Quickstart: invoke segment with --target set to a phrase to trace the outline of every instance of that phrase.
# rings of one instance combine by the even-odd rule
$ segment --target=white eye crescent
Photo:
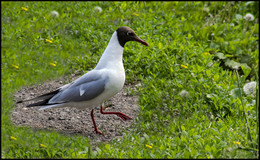
[[[127,36],[133,36],[134,35],[133,32],[129,31],[128,33],[127,31]]]

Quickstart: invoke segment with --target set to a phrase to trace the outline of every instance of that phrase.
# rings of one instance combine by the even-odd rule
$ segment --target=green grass
[[[238,87],[238,82],[242,86],[249,81],[258,81],[259,53],[258,43],[259,25],[257,21],[259,13],[259,2],[1,2],[1,69],[2,73],[1,86],[1,138],[2,158],[259,158],[258,106],[259,102],[258,96],[248,96],[242,93],[242,98],[230,92]],[[18,127],[12,124],[10,117],[15,104],[13,94],[22,87],[40,83],[80,70],[82,74],[94,68],[98,61],[114,31],[119,27],[127,25],[136,31],[137,35],[148,43],[149,48],[134,42],[127,43],[124,52],[124,64],[126,71],[126,81],[131,82],[141,81],[142,85],[138,90],[139,94],[139,103],[141,110],[136,122],[130,132],[125,132],[121,141],[99,142],[94,147],[86,137],[79,135],[74,136],[61,134],[53,131],[37,130],[26,127]],[[243,109],[244,104],[252,140],[249,139]],[[255,16],[253,21],[247,21],[243,18],[248,12]],[[49,13],[55,9],[59,13],[59,17],[54,17]],[[94,6],[99,6],[104,10],[100,13],[94,10]],[[179,93],[185,89],[189,95],[183,96]],[[234,68],[238,70],[239,75],[238,81],[235,73]],[[56,66],[49,64],[54,62]]]

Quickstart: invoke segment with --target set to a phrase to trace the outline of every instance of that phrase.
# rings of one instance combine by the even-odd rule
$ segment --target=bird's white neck
[[[118,65],[118,63],[123,66],[122,58],[123,54],[123,49],[124,49],[119,43],[118,39],[117,32],[115,31],[112,36],[106,48],[97,65],[95,68],[96,69],[109,68],[114,67]]]

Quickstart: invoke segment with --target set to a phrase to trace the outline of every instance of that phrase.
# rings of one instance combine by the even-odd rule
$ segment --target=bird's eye
[[[127,36],[133,36],[134,34],[134,33],[129,31],[128,33],[127,31]]]

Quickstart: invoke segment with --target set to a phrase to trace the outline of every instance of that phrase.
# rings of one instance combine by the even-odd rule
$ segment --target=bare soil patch
[[[100,113],[100,107],[95,108],[94,116],[98,129],[103,132],[103,135],[99,135],[94,132],[94,127],[90,115],[91,109],[87,108],[83,109],[79,109],[67,107],[63,108],[53,108],[39,111],[39,107],[26,108],[25,106],[34,102],[26,102],[16,105],[12,112],[11,117],[12,122],[16,125],[21,126],[28,126],[34,129],[43,129],[47,130],[56,131],[67,134],[71,135],[80,134],[85,136],[95,141],[109,141],[114,138],[118,138],[122,137],[122,132],[126,132],[131,128],[131,124],[135,123],[135,119],[139,112],[138,99],[138,95],[129,95],[126,90],[129,89],[136,90],[137,85],[125,84],[124,88],[116,95],[112,99],[107,102],[105,102],[103,106],[106,109],[103,111],[112,111],[121,112],[131,117],[133,120],[124,121],[119,117],[115,115],[104,115]],[[16,101],[32,98],[49,92],[53,91],[59,87],[74,80],[80,76],[73,74],[68,77],[46,82],[44,84],[25,87],[15,93],[14,97]]]

